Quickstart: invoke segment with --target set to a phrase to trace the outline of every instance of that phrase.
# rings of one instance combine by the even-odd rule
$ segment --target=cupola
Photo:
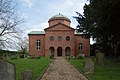
[[[70,20],[69,18],[60,13],[56,15],[55,15],[50,18],[48,22],[49,24],[49,26],[55,25],[55,24],[59,23],[59,22],[64,24],[68,26],[70,26],[71,21]]]

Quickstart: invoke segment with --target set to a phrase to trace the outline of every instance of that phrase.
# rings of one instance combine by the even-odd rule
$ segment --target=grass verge
[[[21,77],[21,73],[25,70],[32,70],[33,74],[33,80],[37,80],[42,74],[45,69],[52,60],[47,57],[42,57],[39,59],[23,59],[9,60],[11,62],[15,64],[16,66],[16,80],[22,80]]]
[[[86,75],[89,80],[120,80],[120,62],[116,62],[116,60],[110,59],[106,59],[105,63],[106,62],[107,63],[103,66],[97,65],[95,65],[95,73],[93,74]],[[76,67],[77,67],[78,70],[83,73],[84,65],[86,59],[71,59],[70,62]]]

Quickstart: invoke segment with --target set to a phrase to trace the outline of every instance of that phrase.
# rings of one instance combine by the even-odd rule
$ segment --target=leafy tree
[[[100,45],[100,50],[106,54],[104,55],[108,55],[113,52],[114,53],[118,56],[120,47],[119,48],[120,44],[120,33],[119,29],[120,17],[120,11],[119,13],[120,7],[120,0],[90,0],[90,4],[85,4],[84,9],[84,15],[81,15],[81,14],[77,12],[78,17],[75,17],[78,23],[78,26],[77,27],[79,32],[83,32],[83,33],[87,34],[92,37],[96,40],[96,43]]]

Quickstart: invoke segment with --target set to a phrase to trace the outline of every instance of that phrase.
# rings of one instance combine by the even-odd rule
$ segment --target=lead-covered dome
[[[51,17],[50,19],[57,18],[63,18],[70,19],[68,17],[60,13],[58,14],[57,14]]]
[[[58,23],[62,23],[68,26],[70,26],[71,21],[70,20],[69,18],[64,15],[59,13],[60,14],[55,15],[50,18],[48,22],[49,22],[49,26],[50,26],[54,25]]]
[[[49,21],[57,19],[64,19],[70,21],[70,19],[66,16],[60,13],[58,14],[57,14],[53,16],[49,19]]]

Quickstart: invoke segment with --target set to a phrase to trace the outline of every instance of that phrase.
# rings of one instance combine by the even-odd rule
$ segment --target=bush
[[[18,58],[15,54],[13,57],[12,55],[10,59],[13,60],[18,59]]]
[[[76,59],[82,59],[86,56],[84,54],[81,54],[77,55]]]
[[[77,56],[76,60],[77,59],[83,59],[83,57],[81,56]]]
[[[19,58],[24,58],[24,54],[23,54],[19,56],[21,57]]]
[[[36,57],[34,58],[36,59],[40,59],[42,57],[38,56]]]

